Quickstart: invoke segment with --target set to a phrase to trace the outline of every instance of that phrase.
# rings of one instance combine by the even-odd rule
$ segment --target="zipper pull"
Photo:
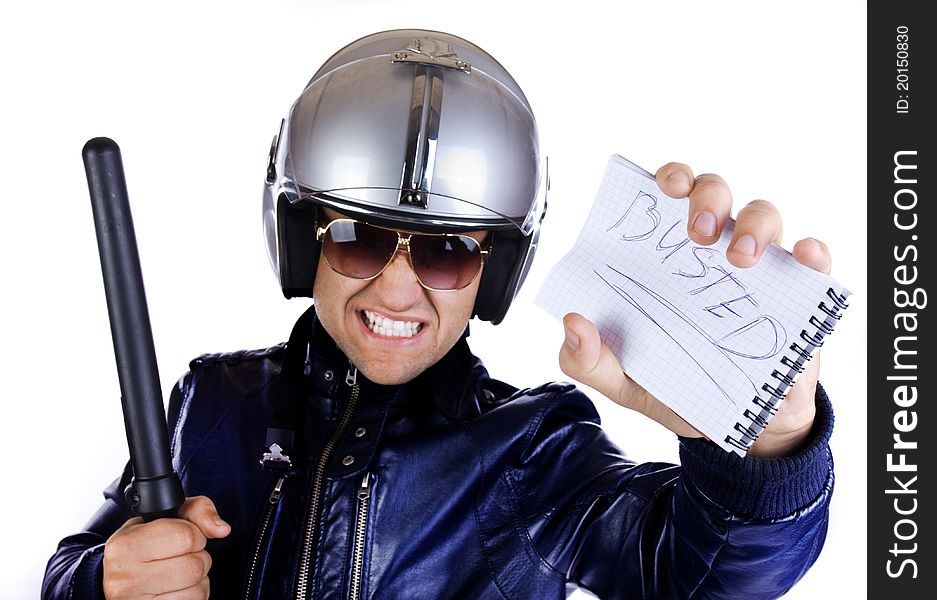
[[[349,386],[353,386],[356,384],[356,380],[358,371],[356,366],[349,361],[349,368],[346,374],[345,383]]]
[[[363,500],[368,499],[370,495],[371,474],[366,471],[364,477],[358,490],[357,496],[359,500]]]
[[[307,343],[306,348],[306,352],[304,362],[303,374],[307,378],[311,376],[312,368],[311,343]]]
[[[278,502],[281,495],[282,488],[285,478],[281,476],[276,483],[274,489],[273,489],[269,498],[269,504],[275,504]]]

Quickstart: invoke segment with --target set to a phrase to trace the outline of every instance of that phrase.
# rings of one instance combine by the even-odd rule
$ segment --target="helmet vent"
[[[426,209],[429,192],[431,188],[435,163],[443,92],[443,79],[441,69],[423,64],[416,64],[415,68],[407,136],[407,145],[403,168],[401,190],[398,205],[409,205]]]
[[[392,54],[391,63],[417,63],[459,70],[467,74],[471,74],[472,64],[463,60],[453,51],[449,43],[431,38],[414,38],[405,49]]]

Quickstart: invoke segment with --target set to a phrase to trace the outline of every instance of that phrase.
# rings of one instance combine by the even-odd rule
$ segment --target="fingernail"
[[[693,224],[694,230],[700,234],[709,237],[715,235],[716,231],[716,220],[715,215],[709,212],[701,212],[696,218]]]
[[[578,351],[580,344],[580,339],[569,327],[565,327],[565,341],[568,346],[574,351]]]
[[[667,176],[668,181],[683,186],[688,186],[692,183],[689,178],[685,172],[678,170],[671,173]]]
[[[749,234],[745,234],[736,240],[736,241],[732,248],[735,252],[749,256],[754,256],[756,249],[756,242],[753,236]]]
[[[213,522],[215,526],[222,527],[226,525],[226,524],[221,518],[217,516],[213,518]]]

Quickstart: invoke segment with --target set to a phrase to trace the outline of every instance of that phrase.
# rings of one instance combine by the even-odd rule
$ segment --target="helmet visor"
[[[293,201],[312,200],[348,213],[370,216],[419,229],[453,230],[518,228],[527,236],[536,226],[543,211],[545,174],[539,154],[536,123],[526,101],[507,85],[485,72],[483,65],[472,67],[471,72],[417,63],[395,63],[390,53],[347,63],[316,78],[292,108],[280,138],[277,160]]]

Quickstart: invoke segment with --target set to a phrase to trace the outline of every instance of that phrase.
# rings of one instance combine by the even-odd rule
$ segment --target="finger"
[[[565,374],[594,389],[617,402],[625,375],[618,360],[607,346],[602,343],[595,325],[577,313],[570,313],[564,317],[563,322],[566,334],[566,339],[561,349],[559,359],[561,369]]]
[[[754,200],[740,210],[736,220],[733,237],[726,253],[729,262],[735,266],[745,268],[750,267],[757,263],[769,243],[780,243],[782,232],[782,222],[780,213],[772,203],[764,200]]]
[[[106,542],[104,558],[116,569],[124,567],[131,563],[148,562],[201,550],[205,547],[205,537],[196,525],[185,520],[165,518],[146,523],[133,524],[117,532]]]
[[[142,593],[170,597],[173,592],[180,597],[187,597],[200,588],[202,580],[207,579],[212,563],[210,556],[205,550],[148,563],[141,570],[141,575],[146,577],[146,589],[141,590]]]
[[[210,596],[210,588],[209,579],[206,577],[196,585],[183,590],[179,590],[162,594],[155,595],[153,599],[160,600],[207,600]]]
[[[819,240],[812,238],[806,238],[799,241],[794,245],[792,253],[798,262],[813,269],[826,274],[830,274],[832,260],[830,252],[826,244]]]
[[[679,435],[697,437],[701,434],[624,373],[618,359],[607,345],[601,342],[597,328],[583,316],[575,313],[568,313],[563,321],[566,332],[566,339],[560,352],[560,366],[564,373],[603,394],[619,405],[639,412],[661,424]]]
[[[684,198],[688,196],[692,190],[694,177],[693,173],[689,166],[681,163],[671,162],[658,169],[655,176],[658,187],[666,194],[672,198]]]
[[[203,495],[186,499],[179,511],[179,517],[195,524],[207,538],[222,538],[230,534],[230,525],[223,520],[218,513],[215,506],[211,500]]]
[[[120,533],[127,531],[133,530],[144,523],[143,518],[138,516],[127,520],[114,534],[115,536]]]
[[[719,238],[726,222],[730,217],[733,199],[728,185],[720,175],[706,173],[698,176],[689,195],[688,234],[694,242],[701,244],[708,245],[715,243]]]

